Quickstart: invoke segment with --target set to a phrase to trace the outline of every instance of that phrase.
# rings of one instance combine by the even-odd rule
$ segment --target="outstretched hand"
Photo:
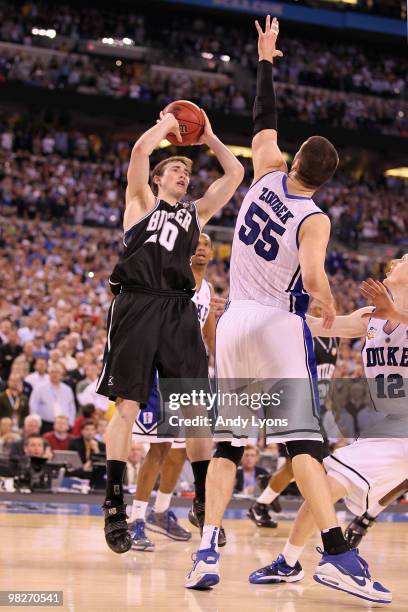
[[[359,291],[367,301],[375,306],[375,311],[373,312],[362,316],[369,317],[375,315],[375,317],[384,320],[394,320],[397,313],[396,307],[383,283],[370,278],[366,281],[363,281]]]
[[[258,33],[258,49],[259,61],[264,60],[272,62],[275,57],[283,57],[282,51],[276,49],[276,43],[279,32],[279,24],[278,19],[274,17],[271,23],[271,18],[269,14],[266,18],[265,32],[263,31],[258,21],[255,21],[255,25]]]

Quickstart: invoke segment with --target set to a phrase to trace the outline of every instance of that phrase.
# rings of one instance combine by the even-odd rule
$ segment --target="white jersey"
[[[208,317],[210,311],[211,293],[210,286],[207,280],[203,278],[200,288],[197,290],[191,300],[196,304],[198,317],[200,323],[201,329],[202,329]]]
[[[374,318],[370,318],[367,330],[366,340],[362,353],[365,372],[369,385],[372,400],[377,410],[389,415],[399,415],[408,417],[408,325],[399,324],[389,335],[384,329],[386,321]]]
[[[311,198],[291,195],[287,191],[287,173],[275,171],[265,175],[252,185],[246,195],[240,209],[234,233],[230,270],[230,300],[253,300],[262,304],[298,314],[304,314],[307,310],[309,298],[303,287],[300,269],[298,250],[299,245],[298,240],[300,227],[304,220],[311,215],[323,213]]]

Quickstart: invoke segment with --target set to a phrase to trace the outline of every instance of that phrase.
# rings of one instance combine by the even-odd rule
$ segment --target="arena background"
[[[276,63],[275,77],[279,114],[279,142],[289,165],[301,141],[314,133],[328,137],[340,151],[340,165],[333,180],[317,193],[316,201],[332,220],[332,235],[326,265],[340,314],[366,304],[359,292],[360,281],[370,276],[381,279],[390,260],[408,251],[408,134],[406,4],[399,0],[310,0],[282,3],[245,0],[134,1],[98,2],[0,2],[0,472],[0,509],[3,526],[1,590],[64,590],[64,609],[76,610],[168,607],[167,594],[183,610],[207,609],[202,601],[179,599],[173,594],[188,565],[188,545],[164,542],[156,551],[155,570],[137,557],[122,564],[105,550],[100,531],[99,506],[103,498],[103,458],[97,454],[90,474],[71,475],[54,469],[51,481],[33,486],[15,480],[15,458],[24,459],[23,438],[40,425],[23,423],[31,409],[29,380],[40,357],[73,391],[66,401],[66,413],[77,437],[85,414],[94,419],[100,450],[111,408],[91,391],[100,370],[110,295],[107,281],[122,247],[122,223],[127,166],[132,146],[139,135],[154,123],[161,109],[174,99],[189,99],[205,109],[219,138],[233,150],[245,167],[245,179],[230,202],[206,227],[215,248],[207,276],[219,296],[227,297],[231,243],[237,212],[251,180],[250,144],[257,57],[254,19],[270,13],[280,18],[280,45],[285,57]],[[206,146],[177,148],[164,141],[152,157],[152,164],[170,155],[183,154],[195,160],[190,196],[200,196],[221,170]],[[341,341],[337,377],[361,377],[361,341]],[[81,580],[81,553],[89,554],[89,565],[99,564],[100,576],[116,573],[105,602],[93,598],[92,589],[98,587],[98,574],[90,572]],[[183,522],[191,501],[192,480],[187,465],[172,502]],[[293,483],[282,497],[281,522],[290,521],[301,497]],[[242,492],[231,503],[228,518],[242,521],[256,492]],[[273,472],[279,459],[276,448],[265,448],[260,440],[260,465]],[[307,610],[291,591],[276,610]],[[404,520],[404,499],[390,508],[386,521]],[[163,574],[173,554],[180,568],[170,584]],[[365,402],[350,409],[357,434]],[[28,580],[25,556],[44,567]],[[139,444],[131,461],[136,472],[147,450]],[[210,607],[215,609],[235,599],[231,589]],[[44,543],[36,539],[42,528],[47,535],[46,555],[38,554]],[[68,545],[68,537],[82,539],[83,552]],[[240,526],[230,548],[238,554]],[[245,539],[260,538],[246,525]],[[71,524],[65,515],[82,515]],[[10,394],[14,398],[13,412],[8,408]],[[271,545],[263,537],[264,555]],[[89,550],[83,542],[90,535]]]

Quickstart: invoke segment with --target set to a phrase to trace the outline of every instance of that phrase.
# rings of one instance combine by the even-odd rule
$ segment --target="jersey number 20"
[[[240,227],[239,234],[239,239],[247,245],[254,245],[255,253],[267,261],[272,261],[276,259],[279,249],[279,243],[273,234],[277,234],[281,236],[285,233],[286,229],[273,221],[264,210],[255,203],[253,201],[245,216],[245,224]],[[258,238],[261,232],[261,226],[258,220],[266,222],[262,231],[262,237]]]

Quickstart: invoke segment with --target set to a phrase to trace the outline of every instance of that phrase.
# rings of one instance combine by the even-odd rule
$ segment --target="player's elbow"
[[[244,178],[245,172],[243,165],[237,160],[232,171],[231,172],[231,176],[237,184],[237,187],[242,182]]]
[[[306,292],[312,295],[318,293],[321,287],[321,280],[319,276],[312,272],[310,273],[302,274],[302,279],[304,288]]]

